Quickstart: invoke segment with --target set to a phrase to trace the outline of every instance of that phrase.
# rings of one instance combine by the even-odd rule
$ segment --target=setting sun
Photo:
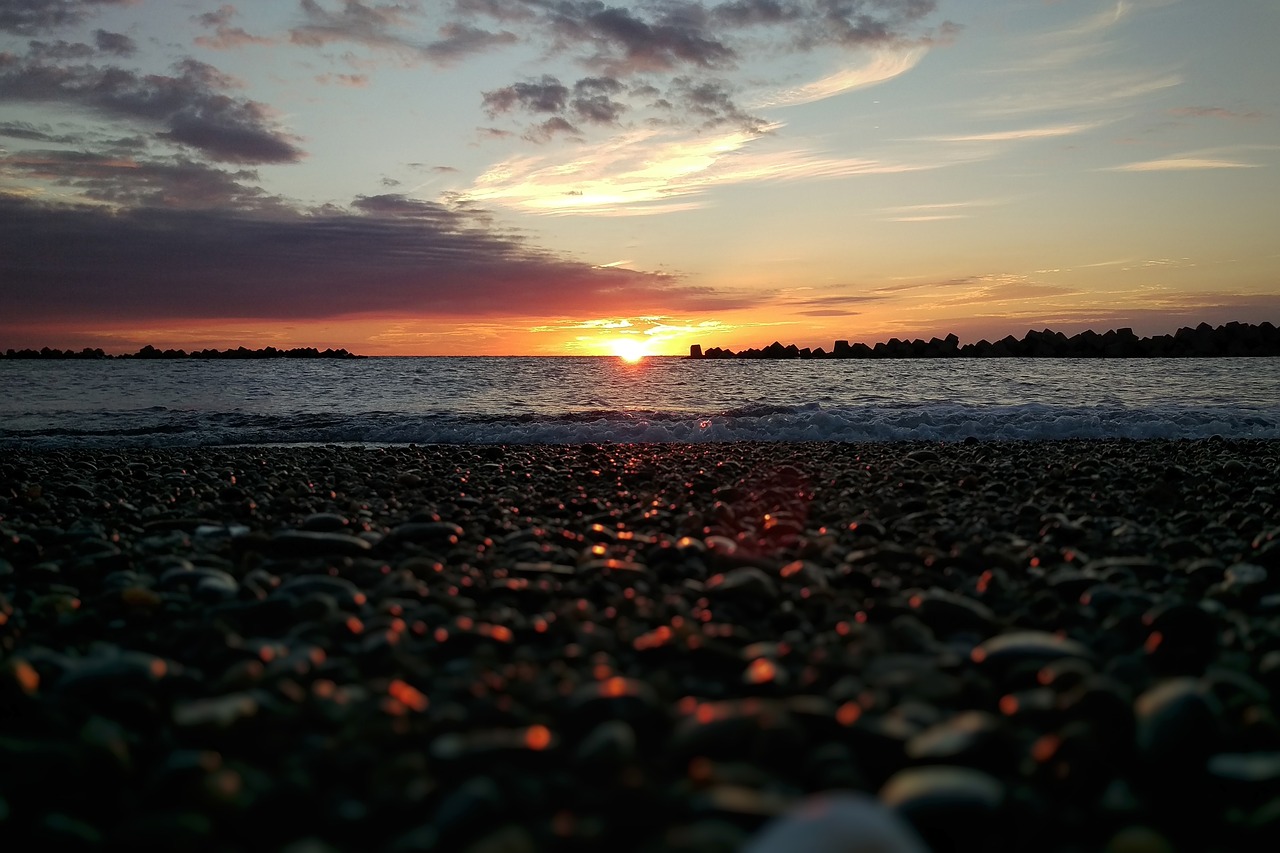
[[[638,362],[647,355],[645,342],[627,338],[622,338],[614,341],[611,345],[614,355],[629,363],[634,363]]]

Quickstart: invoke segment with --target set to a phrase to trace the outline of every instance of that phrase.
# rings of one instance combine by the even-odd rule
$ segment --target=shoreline
[[[213,850],[276,849],[312,838],[335,850],[477,849],[732,850],[817,791],[859,790],[942,849],[1118,849],[1124,840],[1225,850],[1253,849],[1280,824],[1280,729],[1273,712],[1280,686],[1280,440],[1063,440],[554,445],[247,445],[198,448],[6,451],[0,458],[0,817],[5,836],[34,844],[81,839],[85,847],[184,843]]]

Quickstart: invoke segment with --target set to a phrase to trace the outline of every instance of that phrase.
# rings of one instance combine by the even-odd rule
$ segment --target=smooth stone
[[[715,575],[708,579],[705,588],[707,593],[727,598],[769,602],[776,601],[778,593],[776,584],[764,571],[756,567],[749,566],[736,568],[722,574]]]
[[[341,607],[359,606],[365,603],[367,597],[355,584],[345,578],[316,574],[305,574],[291,577],[272,592],[270,599],[288,598],[297,601],[317,593],[331,597]]]
[[[1027,630],[1001,634],[986,640],[972,650],[971,659],[978,664],[1003,665],[1028,661],[1046,662],[1065,657],[1092,659],[1092,653],[1086,646],[1074,640],[1043,631]]]
[[[255,715],[260,707],[254,696],[248,693],[234,693],[221,696],[175,703],[172,713],[174,724],[180,728],[195,727],[229,728],[237,722]]]
[[[1148,690],[1135,700],[1134,709],[1137,720],[1137,744],[1140,755],[1148,762],[1153,772],[1172,767],[1191,769],[1201,768],[1216,745],[1219,733],[1219,703],[1196,678],[1182,677],[1171,679]]]
[[[1005,788],[1001,782],[984,772],[969,768],[936,765],[901,770],[888,779],[879,792],[879,800],[910,823],[933,851],[987,849],[987,842],[1000,833],[998,817],[1005,800]]]
[[[915,762],[930,763],[944,763],[986,767],[991,762],[1001,757],[998,753],[1003,752],[1003,744],[998,743],[1002,729],[1001,721],[993,715],[982,711],[966,711],[922,731],[908,740],[905,749],[906,756]]]
[[[1263,784],[1270,786],[1280,784],[1280,752],[1235,753],[1225,753],[1211,756],[1207,765],[1208,773],[1213,777],[1224,781]]]
[[[279,532],[267,542],[272,553],[279,556],[291,556],[296,557],[342,555],[347,556],[359,556],[367,554],[372,549],[368,542],[357,537],[345,534],[294,530]]]
[[[1222,624],[1218,617],[1196,603],[1181,602],[1147,612],[1142,621],[1149,631],[1144,648],[1154,668],[1166,674],[1199,675],[1218,656]]]
[[[316,532],[335,532],[346,529],[351,524],[345,516],[335,513],[320,512],[312,514],[303,519],[300,525],[300,530]]]
[[[388,535],[387,540],[393,543],[408,542],[424,544],[455,545],[463,535],[463,527],[453,523],[440,521],[432,522],[408,522],[395,526]]]
[[[908,597],[908,604],[930,628],[947,633],[962,631],[984,632],[989,630],[996,617],[989,607],[965,596],[934,588],[912,594]]]
[[[583,766],[604,768],[615,767],[628,763],[636,757],[637,747],[637,738],[633,727],[623,720],[610,720],[599,724],[586,735],[573,752],[575,760]]]

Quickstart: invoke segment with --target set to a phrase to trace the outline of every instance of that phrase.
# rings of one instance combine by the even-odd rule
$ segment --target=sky
[[[1128,327],[1145,336],[1203,323],[1280,321],[1280,13],[1276,0],[374,0],[241,0],[0,0],[0,349],[51,346],[131,352],[141,347],[321,346],[374,355],[505,355],[686,354],[691,344],[742,349],[778,341],[812,347],[956,333],[966,342],[1049,327],[1067,333]]]

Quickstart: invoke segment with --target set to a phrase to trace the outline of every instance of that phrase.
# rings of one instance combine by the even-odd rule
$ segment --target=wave
[[[1040,440],[1084,438],[1280,438],[1280,407],[1179,407],[1130,408],[1115,404],[1071,407],[1042,404],[984,405],[932,403],[845,406],[748,404],[710,413],[597,409],[555,414],[525,413],[501,416],[439,412],[417,413],[374,411],[353,414],[315,413],[267,414],[240,412],[203,413],[158,407],[134,411],[54,413],[21,420],[23,426],[0,426],[0,447],[40,449],[270,444],[512,444],[677,443],[741,441],[881,441],[982,439],[987,440]]]

